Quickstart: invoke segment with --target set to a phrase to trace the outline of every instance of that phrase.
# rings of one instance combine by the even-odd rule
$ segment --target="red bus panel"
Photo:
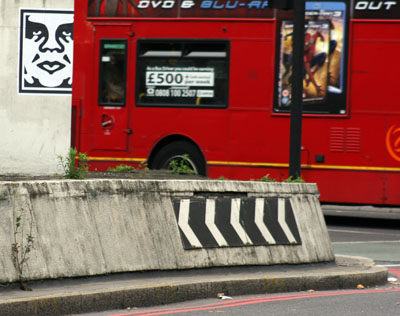
[[[172,159],[185,159],[199,173],[214,178],[257,180],[265,176],[279,180],[288,178],[293,12],[271,9],[267,1],[156,1],[90,0],[75,2],[75,21],[74,38],[75,50],[73,92],[75,142],[79,151],[88,153],[92,170],[103,170],[122,163],[136,166],[142,162],[155,169],[168,168]],[[397,61],[400,51],[400,3],[391,1],[307,1],[303,84],[302,177],[308,182],[317,182],[323,202],[354,204],[400,205],[400,109],[395,92],[400,85],[400,65]]]

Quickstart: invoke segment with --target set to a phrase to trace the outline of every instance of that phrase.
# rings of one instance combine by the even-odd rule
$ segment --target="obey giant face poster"
[[[50,94],[70,94],[72,89],[73,41],[73,22],[74,16],[72,10],[20,9],[20,40],[19,63],[19,93]]]

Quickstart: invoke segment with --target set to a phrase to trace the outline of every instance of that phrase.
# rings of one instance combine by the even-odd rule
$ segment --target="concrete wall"
[[[73,9],[74,0],[0,0],[0,40],[1,44],[0,53],[0,129],[1,133],[0,142],[0,174],[50,174],[56,172],[58,166],[57,155],[66,153],[70,144],[70,125],[71,97],[70,92],[66,91],[52,93],[54,86],[47,89],[38,89],[31,93],[19,93],[19,54],[20,32],[20,9]],[[50,79],[51,83],[44,83],[48,86],[57,85],[57,81]],[[56,77],[57,72],[48,77]]]
[[[315,184],[259,183],[255,182],[180,180],[89,180],[80,181],[65,180],[61,181],[21,182],[0,182],[0,282],[16,281],[17,274],[13,264],[11,246],[14,242],[15,220],[21,209],[32,210],[33,218],[33,235],[35,239],[35,248],[30,255],[25,276],[30,279],[39,279],[71,277],[133,271],[199,268],[217,266],[291,264],[334,261],[334,256],[318,200],[318,190]],[[211,198],[217,200],[232,197],[247,199],[257,198],[286,199],[290,202],[299,236],[298,241],[291,244],[254,245],[248,244],[241,247],[201,247],[185,250],[173,203],[178,199],[200,199]],[[23,220],[25,236],[29,226],[30,219],[28,212]],[[18,234],[19,242],[22,234]]]

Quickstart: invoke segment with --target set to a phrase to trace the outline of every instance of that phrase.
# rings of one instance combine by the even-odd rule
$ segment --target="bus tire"
[[[202,154],[198,148],[192,144],[188,142],[184,141],[175,141],[161,148],[156,154],[151,165],[151,169],[169,169],[169,163],[174,159],[179,158],[183,158],[186,154],[189,159],[185,159],[197,174],[205,176],[206,174],[206,168],[204,159]]]

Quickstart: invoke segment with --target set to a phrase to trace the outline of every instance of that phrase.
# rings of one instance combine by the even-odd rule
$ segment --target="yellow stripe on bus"
[[[244,162],[240,162],[220,161],[208,161],[207,164],[212,165],[221,165],[238,166],[242,166],[261,167],[287,167],[290,165],[286,163],[260,163]]]
[[[400,172],[400,168],[372,166],[373,167],[365,166],[356,166],[338,165],[306,164],[302,164],[301,167],[307,169],[317,169],[338,170],[361,171],[379,171]],[[269,167],[288,168],[290,164],[286,163],[278,163],[246,162],[224,161],[208,161],[207,163],[208,165],[229,166],[254,167]],[[132,158],[110,157],[94,157],[90,156],[87,160],[94,161],[115,161],[138,162],[144,162],[148,159],[142,158]]]
[[[302,164],[301,166],[302,168],[317,169],[351,170],[356,171],[395,171],[399,172],[400,168],[386,167],[372,166],[374,167],[362,166],[354,166],[338,165]],[[283,167],[288,168],[290,164],[286,163],[261,163],[241,162],[219,161],[208,161],[208,165],[223,165],[227,166],[258,167]]]
[[[144,158],[132,158],[114,157],[98,157],[90,156],[88,157],[87,157],[89,161],[119,161],[136,162],[144,162],[147,160]]]

